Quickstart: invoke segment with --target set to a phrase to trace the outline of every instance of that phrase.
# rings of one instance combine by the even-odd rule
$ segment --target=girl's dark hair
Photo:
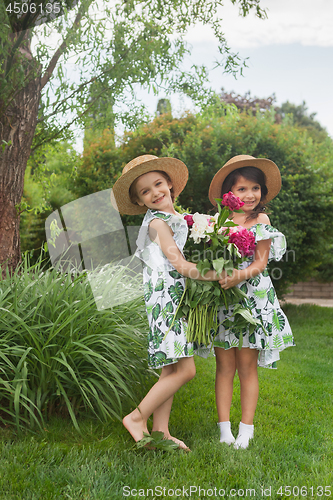
[[[262,213],[266,211],[265,200],[268,190],[267,190],[265,174],[259,169],[255,167],[250,166],[240,168],[233,171],[226,177],[222,185],[221,190],[221,199],[223,196],[223,194],[228,193],[236,183],[239,177],[241,176],[248,180],[256,183],[260,185],[261,189],[261,199],[259,203],[252,212],[247,218],[246,220],[255,219],[257,218],[259,213]]]
[[[133,182],[130,186],[129,189],[129,195],[130,199],[133,204],[137,204],[137,199],[136,186],[137,180],[142,176],[138,176]],[[150,171],[151,172],[155,172],[161,174],[171,185],[172,183],[171,179],[169,176],[166,172],[158,170]],[[173,186],[170,190],[172,202],[174,202],[175,196],[174,198],[174,193]]]

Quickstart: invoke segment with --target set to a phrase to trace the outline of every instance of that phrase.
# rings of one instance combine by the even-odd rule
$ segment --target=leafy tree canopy
[[[280,106],[275,106],[276,100],[275,94],[272,95],[266,98],[259,98],[255,96],[251,96],[251,91],[247,92],[243,95],[237,94],[233,91],[227,92],[222,88],[220,95],[221,101],[226,103],[235,105],[240,110],[250,112],[254,115],[259,111],[263,113],[274,109],[275,113],[275,119],[276,123],[281,123],[281,121],[290,118],[292,123],[296,126],[306,129],[311,137],[315,140],[320,142],[325,140],[328,136],[326,129],[317,121],[315,119],[316,113],[308,114],[308,109],[304,100],[301,105],[296,105],[287,101]]]
[[[308,109],[304,100],[301,105],[297,105],[293,104],[287,101],[280,106],[275,108],[276,113],[283,118],[287,116],[291,116],[294,124],[303,128],[307,129],[310,135],[316,140],[324,140],[327,136],[327,132],[325,128],[315,119],[316,113],[308,114]]]

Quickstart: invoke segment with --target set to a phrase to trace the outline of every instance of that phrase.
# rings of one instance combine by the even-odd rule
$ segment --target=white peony
[[[209,222],[211,218],[207,215],[198,213],[193,214],[193,225],[191,229],[191,233],[190,235],[194,240],[195,243],[199,243],[202,239],[206,238],[206,241],[209,241],[209,236],[207,236],[207,233],[212,233],[214,230],[214,226],[212,223],[210,226]]]

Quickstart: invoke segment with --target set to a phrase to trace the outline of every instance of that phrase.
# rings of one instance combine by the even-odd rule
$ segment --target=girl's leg
[[[218,424],[220,431],[220,443],[226,443],[229,445],[233,443],[235,439],[231,432],[230,415],[230,409],[232,400],[233,388],[233,382],[236,370],[236,366],[235,347],[228,350],[220,348],[215,348],[216,360],[216,375],[215,386],[216,402],[218,414]]]
[[[163,432],[166,437],[169,435],[169,431],[168,427],[169,423],[169,418],[171,410],[173,399],[173,394],[168,400],[163,403],[157,408],[155,410],[153,414],[153,424],[152,431],[159,431]],[[161,373],[159,380],[173,373],[175,368],[175,364],[163,367]]]
[[[236,348],[231,348],[227,350],[220,348],[215,348],[216,362],[215,396],[219,422],[225,422],[230,420],[230,409],[232,400],[233,388],[233,382],[236,370],[236,353],[235,355]]]
[[[174,366],[174,370],[169,374],[159,379],[157,383],[153,386],[137,408],[123,419],[123,424],[131,434],[135,441],[137,441],[143,438],[143,432],[148,432],[147,427],[147,421],[150,415],[158,408],[169,400],[176,393],[179,388],[190,380],[195,376],[195,366],[193,357],[181,358]]]
[[[259,394],[259,388],[257,368],[258,350],[247,348],[243,348],[239,350],[237,348],[236,359],[236,365],[240,381],[242,415],[242,423],[249,425],[253,425],[253,421]]]
[[[257,404],[259,392],[258,376],[257,371],[257,366],[258,350],[247,348],[243,348],[237,352],[236,359],[237,369],[240,381],[241,395],[242,419],[239,426],[239,433],[234,444],[235,448],[247,448],[250,440],[253,438],[254,431],[253,420]]]
[[[153,414],[153,424],[152,431],[158,431],[163,432],[166,439],[172,440],[179,445],[181,449],[189,450],[189,449],[184,442],[172,436],[169,431],[169,419],[172,405],[173,401],[173,395],[168,400],[155,410]],[[160,378],[167,376],[176,368],[176,363],[162,368],[162,370]]]

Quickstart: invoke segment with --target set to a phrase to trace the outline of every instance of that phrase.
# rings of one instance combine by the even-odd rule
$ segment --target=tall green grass
[[[12,275],[0,282],[0,419],[4,424],[15,422],[16,426],[43,427],[47,418],[54,414],[69,414],[74,426],[79,429],[77,416],[81,413],[91,412],[102,421],[106,422],[113,417],[121,418],[123,403],[133,404],[147,376],[146,351],[145,347],[147,326],[143,300],[139,298],[102,311],[97,310],[89,282],[85,273],[74,278],[69,274],[60,273],[55,269],[43,270],[41,258],[35,266],[30,266],[27,257],[21,267]],[[110,290],[119,280],[119,271],[116,267],[109,277]]]

